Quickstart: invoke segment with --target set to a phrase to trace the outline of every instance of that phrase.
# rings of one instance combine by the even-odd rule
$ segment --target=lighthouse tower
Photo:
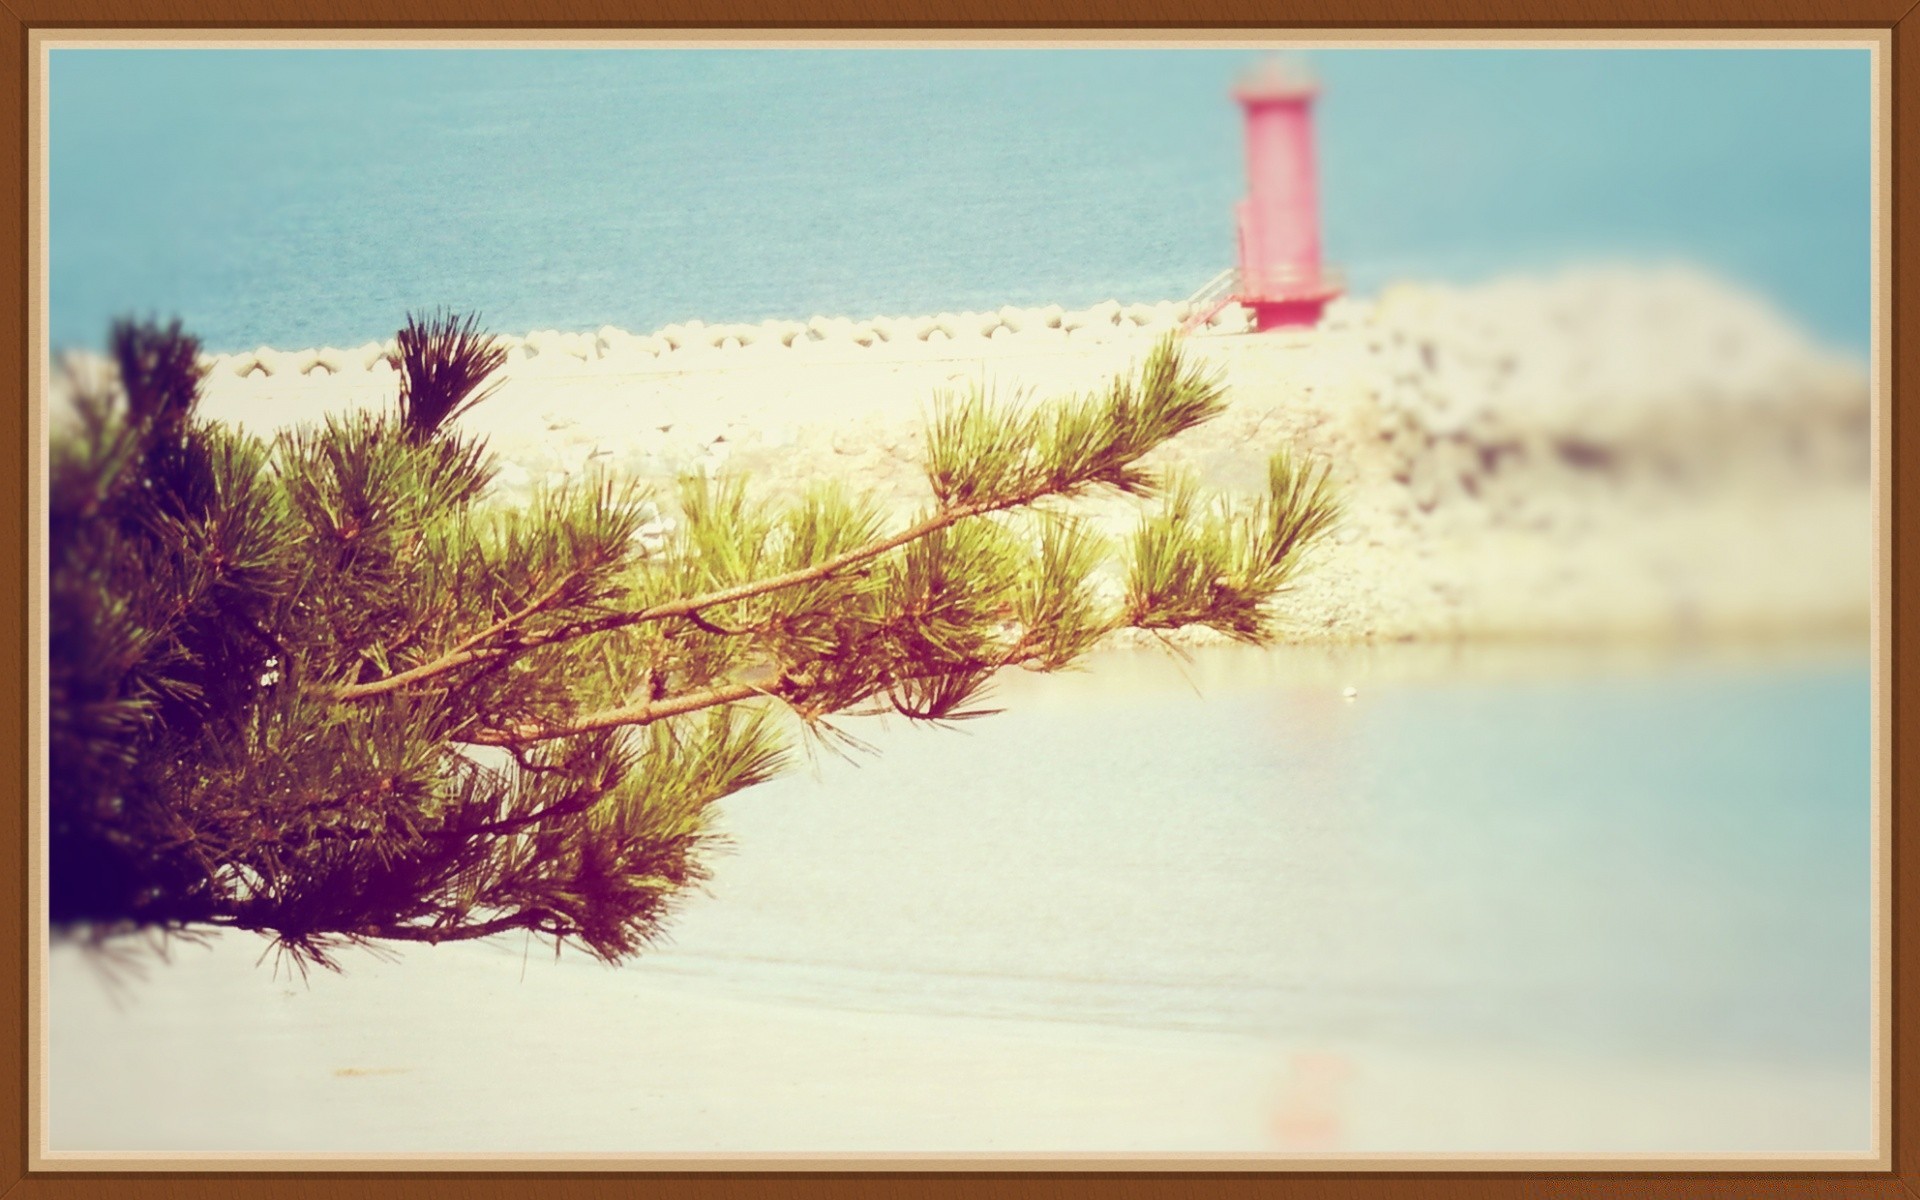
[[[1342,287],[1336,276],[1322,267],[1312,111],[1318,87],[1302,65],[1281,58],[1264,63],[1239,81],[1231,93],[1244,109],[1248,194],[1236,209],[1239,244],[1239,276],[1235,299],[1252,310],[1255,330],[1313,326]]]

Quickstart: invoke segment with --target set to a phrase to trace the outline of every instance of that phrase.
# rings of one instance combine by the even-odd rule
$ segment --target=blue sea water
[[[1010,680],[998,698],[1015,712],[958,732],[883,728],[878,758],[825,763],[732,799],[724,817],[735,846],[661,948],[627,973],[556,967],[531,1053],[486,1059],[518,1101],[515,1132],[541,1150],[650,1134],[626,1115],[657,1081],[612,1050],[632,1031],[635,981],[789,1006],[1340,1044],[1370,1071],[1438,1051],[1647,1063],[1645,1104],[1695,1150],[1728,1130],[1777,1150],[1768,1133],[1670,1107],[1658,1065],[1719,1065],[1790,1123],[1824,1119],[1850,1147],[1867,1137],[1871,996],[1869,677],[1858,654],[1789,663],[1684,662],[1644,671],[1393,668],[1400,648],[1113,658],[1083,677]],[[1224,89],[1249,56],[1222,52],[299,52],[59,51],[52,71],[52,327],[55,344],[92,344],[118,312],[178,313],[216,349],[358,343],[388,334],[410,307],[475,307],[500,331],[878,313],[1183,296],[1230,261],[1240,120]],[[1576,260],[1686,257],[1754,286],[1836,344],[1864,349],[1868,334],[1868,61],[1862,52],[1358,51],[1318,54],[1326,246],[1362,294],[1404,277],[1464,281]],[[472,1137],[471,1048],[532,1012],[521,945],[418,953],[384,977],[371,958],[333,989],[274,994],[253,945],[226,941],[232,976],[191,959],[156,974],[134,1018],[104,1017],[55,974],[54,1127],[74,1146],[162,1145],[166,1129],[296,1131],[308,1144],[359,1149],[448,1121]],[[361,1062],[418,1063],[369,1099],[308,1090]],[[739,1092],[717,1120],[810,1094],[775,1061],[764,1094]],[[1837,1073],[1852,1086],[1845,1110],[1814,1114],[1797,1071]],[[1426,1097],[1437,1139],[1470,1100],[1441,1089]],[[1611,1111],[1580,1145],[1628,1140],[1636,1112]],[[183,1105],[181,1079],[216,1080]]]
[[[1081,677],[1004,679],[994,699],[1015,714],[954,731],[859,727],[882,753],[769,783],[725,806],[734,851],[648,966],[803,1002],[1426,1043],[1491,1042],[1734,1061],[1819,1061],[1865,1071],[1870,1027],[1870,681],[1856,648],[1839,647],[1797,658],[1690,653],[1630,665],[1597,651],[1428,648],[1209,650],[1183,662],[1149,654],[1107,656]],[[1323,663],[1358,685],[1354,701],[1313,671]]]
[[[1212,1120],[1203,1151],[1268,1150],[1235,1107],[1260,1105],[1244,1078],[1303,1049],[1352,1068],[1354,1094],[1323,1099],[1353,1135],[1343,1149],[1412,1153],[1861,1153],[1871,1146],[1873,1081],[1869,672],[1859,646],[1758,653],[1404,645],[1199,649],[1189,661],[1137,650],[1096,657],[1085,673],[1005,678],[993,698],[1007,713],[950,730],[857,719],[846,726],[878,752],[813,764],[725,800],[711,882],[685,902],[667,940],[617,971],[517,939],[344,955],[345,974],[284,983],[261,963],[262,941],[233,931],[144,974],[116,1007],[77,956],[52,959],[48,1138],[57,1150],[489,1151],[1078,1150],[1166,1151]],[[1001,1034],[1020,1039],[1017,1062],[981,1049]],[[1059,1049],[1101,1047],[1065,1073]],[[1064,1108],[1099,1132],[1061,1132]]]
[[[408,310],[440,305],[479,310],[497,331],[885,313],[1184,297],[1233,259],[1230,207],[1243,188],[1239,116],[1225,89],[1252,56],[1235,50],[55,50],[50,77],[51,335],[56,346],[97,344],[115,314],[181,315],[212,349],[357,343],[390,334]],[[1460,281],[1593,259],[1690,260],[1762,290],[1824,339],[1862,351],[1868,343],[1869,57],[1861,50],[1353,50],[1312,55],[1326,87],[1319,122],[1326,249],[1362,294],[1404,278]]]

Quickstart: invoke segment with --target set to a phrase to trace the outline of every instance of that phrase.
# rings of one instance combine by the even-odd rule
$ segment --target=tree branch
[[[410,669],[368,682],[343,686],[333,690],[331,697],[337,700],[352,701],[370,698],[439,676],[471,662],[479,661],[497,652],[478,649],[486,642],[551,606],[583,573],[576,568],[529,604],[462,640],[438,658]]]
[[[979,502],[946,508],[901,532],[835,556],[817,564],[758,580],[629,612],[614,613],[588,621],[579,622],[525,637],[519,645],[531,648],[631,626],[679,617],[697,620],[699,611],[830,578],[847,569],[935,533],[970,517],[1031,504],[1046,492],[994,502]]]
[[[601,789],[584,788],[569,793],[565,799],[554,802],[532,812],[469,827],[458,827],[437,831],[438,837],[466,837],[495,836],[516,832],[529,826],[559,817],[575,815],[586,811],[606,793]]]
[[[731,629],[708,620],[695,611],[684,614],[686,619],[705,632],[718,636],[739,636],[757,631],[753,629]]]
[[[558,724],[525,724],[505,729],[484,729],[465,736],[460,740],[472,745],[513,747],[627,726],[642,726],[664,719],[723,705],[742,702],[758,696],[783,696],[804,686],[805,680],[784,676],[770,684],[733,683],[651,701],[607,709]]]
[[[505,747],[516,750],[527,745],[621,727],[647,725],[665,719],[760,697],[790,698],[813,684],[809,675],[790,673],[791,667],[769,683],[733,683],[606,709],[557,724],[525,724],[513,727],[482,729],[456,738],[464,744]],[[1027,660],[1034,652],[1033,630],[1025,630],[991,662],[979,664],[989,670],[998,670]],[[906,533],[888,541],[903,543]],[[904,716],[916,715],[896,704]],[[932,523],[923,521],[917,530]]]
[[[1029,505],[1047,492],[994,502],[980,502],[945,508],[902,532],[848,551],[817,564],[763,579],[627,612],[616,613],[522,636],[513,648],[523,651],[641,624],[681,617],[718,633],[732,633],[700,617],[701,610],[823,580],[973,516]],[[481,645],[549,606],[572,576],[531,604],[462,641],[437,659],[381,679],[334,689],[332,698],[346,702],[367,699],[438,677],[463,666],[497,656],[502,649],[481,649]],[[504,745],[507,741],[474,743]]]
[[[540,918],[552,915],[540,910],[510,914],[477,924],[439,927],[433,926],[373,926],[356,931],[358,936],[397,940],[409,940],[435,944],[446,941],[458,941],[479,939],[523,928],[537,928]]]

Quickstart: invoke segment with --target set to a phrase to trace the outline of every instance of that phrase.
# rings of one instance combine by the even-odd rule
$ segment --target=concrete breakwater
[[[1226,491],[1256,487],[1266,455],[1283,444],[1327,458],[1347,492],[1351,511],[1337,536],[1319,548],[1283,608],[1293,637],[1342,640],[1864,628],[1873,574],[1868,376],[1858,359],[1820,347],[1760,299],[1698,271],[1610,268],[1460,287],[1402,284],[1369,299],[1341,299],[1311,332],[1245,334],[1245,313],[1230,307],[1183,344],[1222,373],[1232,401],[1224,416],[1155,453],[1160,465],[1189,467]],[[1041,308],[907,318],[671,326],[647,334],[538,332],[512,339],[500,393],[463,419],[501,458],[496,491],[505,503],[581,472],[605,468],[665,482],[687,471],[739,470],[776,495],[833,476],[908,511],[928,500],[918,458],[921,422],[938,394],[982,385],[1018,404],[1091,389],[1133,364],[1186,317],[1182,304],[1106,304],[1080,310]],[[204,412],[266,432],[334,410],[392,404],[398,381],[381,344],[351,350],[261,351],[209,359]],[[1135,510],[1102,501],[1090,515],[1121,533]],[[657,537],[674,519],[663,500]]]
[[[966,350],[970,342],[1007,343],[1016,338],[1028,342],[1080,345],[1103,343],[1141,333],[1164,334],[1177,330],[1191,311],[1186,301],[1124,304],[1110,300],[1086,309],[1066,310],[1058,306],[862,319],[816,316],[806,321],[767,321],[755,324],[711,324],[695,319],[639,335],[610,325],[590,333],[544,330],[507,338],[510,365],[523,376],[575,373],[581,370],[683,369],[719,365],[736,355],[785,359],[815,353],[877,348],[896,355],[919,350],[936,355],[944,349]],[[243,379],[347,375],[391,370],[387,357],[396,349],[391,340],[346,348],[324,347],[285,351],[269,347],[206,358],[210,371]],[[1234,308],[1215,314],[1205,325],[1210,332],[1244,330],[1247,314]]]

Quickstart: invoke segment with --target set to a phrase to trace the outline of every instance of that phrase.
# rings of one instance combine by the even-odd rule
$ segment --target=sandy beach
[[[1236,306],[1183,339],[1187,352],[1218,368],[1229,387],[1230,411],[1155,455],[1227,491],[1256,487],[1267,454],[1284,445],[1327,459],[1347,494],[1350,515],[1334,539],[1318,548],[1283,609],[1289,639],[1347,641],[1464,637],[1745,634],[1866,629],[1872,565],[1867,380],[1863,363],[1819,346],[1756,297],[1693,270],[1609,268],[1459,287],[1410,284],[1335,304],[1319,329],[1250,335]],[[740,471],[775,495],[828,476],[888,499],[903,515],[928,499],[918,462],[920,424],[940,394],[978,387],[1028,403],[1099,386],[1181,325],[1185,305],[1164,303],[887,318],[711,326],[692,321],[640,336],[616,330],[516,335],[500,393],[463,419],[500,455],[503,500],[598,467],[667,483],[686,471]],[[391,404],[397,382],[379,343],[350,349],[262,350],[210,359],[203,412],[266,433],[337,409]],[[1130,526],[1132,506],[1097,502],[1084,508],[1118,532]]]
[[[344,975],[292,973],[251,936],[139,953],[113,978],[72,944],[53,948],[48,1132],[53,1150],[225,1154],[615,1154],[619,1156],[1053,1156],[1122,1168],[1128,1157],[1202,1154],[1267,1166],[1333,1154],[1858,1154],[1868,1147],[1872,1093],[1858,1013],[1856,893],[1808,872],[1837,856],[1823,840],[1860,822],[1856,805],[1794,784],[1837,697],[1829,671],[1858,661],[1846,645],[1755,665],[1732,652],[1679,665],[1646,649],[1497,649],[1481,656],[1438,645],[1343,645],[1252,655],[1229,646],[1198,650],[1193,663],[1116,650],[1077,674],[1010,679],[999,698],[1019,712],[963,734],[888,728],[875,758],[819,765],[726,802],[718,873],[661,945],[617,970],[520,940],[346,955]],[[1661,733],[1716,766],[1582,767],[1583,789],[1545,787],[1588,736],[1659,744]],[[1811,681],[1815,697],[1768,720],[1768,746],[1750,747],[1754,704],[1786,703]],[[1184,784],[1205,801],[1169,827],[1163,794]],[[1099,803],[1054,803],[1073,780]]]
[[[1221,658],[1214,677],[1161,655],[1111,654],[1084,676],[1011,683],[1019,713],[974,736],[906,731],[870,766],[820,765],[729,801],[726,822],[739,845],[668,945],[617,971],[509,943],[354,956],[345,977],[277,975],[250,936],[190,947],[118,991],[70,944],[50,961],[49,1148],[68,1152],[375,1154],[1050,1156],[1054,1162],[1193,1154],[1274,1163],[1326,1155],[1866,1153],[1873,1103],[1850,982],[1832,997],[1807,982],[1807,955],[1835,956],[1820,978],[1855,978],[1852,876],[1801,880],[1827,925],[1750,884],[1804,868],[1810,819],[1845,863],[1858,814],[1846,757],[1803,782],[1786,732],[1771,767],[1749,742],[1753,729],[1808,730],[1836,705],[1735,672],[1696,692],[1661,648],[1692,635],[1836,636],[1849,672],[1865,643],[1872,559],[1866,374],[1734,288],[1693,273],[1612,270],[1460,288],[1409,285],[1338,305],[1313,332],[1247,335],[1233,309],[1184,344],[1226,377],[1230,411],[1157,454],[1225,490],[1252,488],[1270,451],[1288,444],[1330,461],[1351,507],[1284,605],[1291,659]],[[917,463],[919,422],[942,391],[983,385],[1034,401],[1099,385],[1180,324],[1177,304],[799,324],[518,335],[500,393],[465,419],[500,455],[499,503],[600,467],[667,483],[685,471],[738,470],[775,495],[832,475],[909,511],[927,500]],[[213,358],[202,411],[264,433],[353,407],[392,404],[396,381],[379,345]],[[1599,747],[1661,739],[1705,774],[1563,775]],[[1488,645],[1535,639],[1631,642],[1605,672]],[[1835,1042],[1802,1053],[1783,1041],[1814,1026]],[[1091,515],[1124,530],[1133,508],[1099,501]],[[1725,1027],[1749,1039],[1718,1051],[1693,1044]],[[1166,794],[1208,797],[1169,825]],[[865,953],[884,962],[834,976],[834,962]],[[1041,803],[1087,789],[1100,805]]]
[[[1876,1170],[1890,1142],[1884,558],[1886,46],[1864,37],[1688,47],[1629,37],[1535,49],[1456,38],[1385,48],[1340,40],[934,39],[476,37],[199,46],[192,30],[52,31],[31,62],[38,335],[49,354],[49,588],[39,936],[31,941],[29,1166],[38,1171],[1095,1171]],[[1136,463],[1125,444],[1093,449],[1248,513],[1283,452],[1325,467],[1342,511],[1328,524],[1317,474],[1296,506],[1312,543],[1261,527],[1218,566],[1140,496],[1045,496],[1036,507],[1086,521],[1004,591],[962,586],[1048,522],[992,508],[942,453],[942,513],[921,452],[941,406],[976,393],[1014,411],[1102,393],[1167,345],[1220,382],[1223,408]],[[1056,670],[1001,670],[961,698],[916,667],[976,660],[987,623],[1108,632]],[[477,476],[361,439],[373,411],[427,435],[473,383],[485,398],[454,425],[492,457]],[[705,477],[777,508],[836,485],[858,512],[706,514],[688,485]],[[139,422],[77,456],[78,393],[109,398],[124,361]],[[1149,625],[1211,587],[1214,618],[1258,641]],[[787,572],[793,605],[724,600],[741,574]],[[1249,613],[1234,585],[1298,551],[1267,609]],[[1034,419],[1045,457],[1083,467],[1081,430]],[[860,554],[956,519],[947,553]],[[191,394],[215,457],[174,423]],[[821,555],[851,591],[799,579]],[[586,511],[637,482],[633,509]]]
[[[533,962],[522,975],[517,951],[451,946],[386,964],[356,958],[350,976],[299,983],[258,964],[258,946],[231,938],[213,951],[181,946],[121,1008],[69,947],[57,956],[49,1142],[56,1151],[108,1149],[130,1154],[619,1156],[627,1162],[865,1156],[978,1160],[1033,1154],[1071,1165],[1126,1169],[1129,1161],[1190,1155],[1271,1165],[1331,1155],[1718,1155],[1861,1152],[1869,1101],[1854,1070],[1676,1061],[1662,1057],[1430,1048],[823,1007],[739,998],[658,971]],[[204,1008],[215,993],[226,1038],[217,1037]],[[106,1078],[166,1085],[101,1089]],[[538,1080],[548,1081],[537,1109],[524,1102]],[[233,1074],[244,1069],[251,1082],[236,1095]]]
[[[519,940],[345,955],[345,974],[296,975],[252,935],[172,946],[167,962],[124,940],[120,967],[60,943],[47,971],[49,1148],[78,1165],[87,1154],[608,1155],[664,1165],[703,1157],[1040,1155],[1114,1169],[1133,1156],[1209,1155],[1269,1166],[1330,1155],[1860,1155],[1870,1148],[1874,1091],[1866,1052],[1863,887],[1845,866],[1859,847],[1858,761],[1832,750],[1822,727],[1856,721],[1858,649],[1844,642],[1758,662],[1730,650],[1683,662],[1649,648],[1404,645],[1196,649],[1193,661],[1115,650],[1077,674],[1011,677],[995,697],[1014,711],[961,733],[862,723],[877,756],[820,762],[725,802],[714,881],[689,901],[666,942],[617,969]],[[1566,775],[1582,748],[1628,744],[1642,752],[1599,757]]]

